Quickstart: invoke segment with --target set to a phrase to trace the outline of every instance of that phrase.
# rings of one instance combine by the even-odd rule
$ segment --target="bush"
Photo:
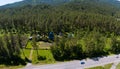
[[[85,37],[84,36],[85,48],[85,53],[86,57],[95,57],[105,55],[104,49],[105,47],[105,39],[106,39],[103,35],[98,32],[94,32],[94,31],[90,33]]]
[[[81,44],[79,44],[77,43],[77,39],[75,39],[73,38],[68,40],[66,37],[66,39],[64,38],[62,39],[58,42],[56,42],[58,43],[54,45],[56,46],[51,47],[51,50],[55,59],[58,60],[64,60],[77,59],[81,59],[82,55],[82,48]]]
[[[46,60],[46,57],[44,56],[38,56],[38,60]]]
[[[120,40],[117,40],[114,36],[112,39],[112,43],[111,50],[112,52],[117,54],[120,53]]]
[[[104,51],[105,47],[105,43],[106,37],[105,37],[101,34],[98,32],[93,31],[89,33],[85,35],[83,35],[85,36],[81,38],[83,39],[78,38],[80,37],[75,38],[77,37],[73,38],[64,38],[64,37],[58,40],[57,41],[55,45],[56,46],[51,47],[51,50],[55,59],[58,60],[67,60],[76,59],[80,59],[88,57],[95,57],[102,56],[108,54]],[[83,43],[81,43],[81,40],[82,40]]]
[[[10,35],[6,34],[3,35],[5,36],[1,36],[0,39],[0,64],[11,65],[21,65],[19,64],[25,65],[26,64],[24,60],[20,57],[21,52],[20,51],[20,46],[22,45],[19,45],[20,40],[18,39],[18,35],[10,33]]]

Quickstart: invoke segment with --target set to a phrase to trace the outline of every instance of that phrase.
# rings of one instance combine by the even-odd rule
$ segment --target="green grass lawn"
[[[111,68],[113,63],[105,65],[104,64],[104,69],[110,69]]]
[[[52,54],[50,50],[38,50],[38,52],[39,56],[46,57],[46,59],[44,60],[38,60],[37,58],[37,54],[36,50],[33,50],[32,59],[32,63],[35,64],[48,64],[55,63],[55,59],[54,59]],[[22,52],[21,57],[24,59],[26,55],[26,58],[27,56],[28,60],[30,55],[31,49],[23,49],[23,50],[25,54],[25,56],[24,56]]]
[[[42,57],[46,57],[46,59],[45,60],[39,60],[37,59],[37,51],[36,50],[33,50],[33,54],[32,54],[32,62],[33,64],[48,64],[48,63],[55,63],[55,59],[53,57],[52,53],[51,52],[49,49],[46,48],[51,47],[49,46],[49,43],[42,42],[42,44],[40,45],[38,49],[38,55]],[[31,41],[29,41],[25,49],[22,50],[24,51],[25,54],[25,56],[23,55],[23,53],[21,55],[22,58],[25,58],[25,56],[29,59],[30,56],[30,53],[32,49]],[[45,49],[40,49],[40,47],[44,47]],[[43,46],[40,46],[43,45]],[[21,51],[21,52],[23,52]]]
[[[54,59],[52,54],[50,50],[38,50],[38,52],[39,56],[46,57],[46,59],[44,60],[38,60],[37,58],[37,54],[36,50],[34,50],[32,58],[32,63],[35,64],[44,64],[55,63],[55,59]]]
[[[54,44],[47,42],[40,41],[38,42],[37,43],[37,44],[40,50],[41,49],[50,49],[50,47]]]
[[[45,60],[38,60],[37,57],[37,51],[35,50],[33,50],[32,59],[32,63],[35,64],[42,64],[55,63],[55,59],[54,59],[52,54],[50,50],[46,48],[50,47],[49,48],[51,47],[47,45],[49,45],[49,43],[46,43],[42,42],[43,44],[42,43],[43,46],[40,45],[38,49],[38,55],[43,57],[47,57],[46,58]],[[25,49],[23,49],[26,57],[29,58],[30,54],[32,48],[31,41],[29,41]],[[44,47],[44,49],[39,48],[41,47]],[[24,57],[23,53],[21,56]]]
[[[89,68],[86,69],[110,69],[112,65],[112,62],[111,64],[103,65],[105,66],[100,66]]]
[[[26,55],[27,58],[29,58],[30,53],[31,49],[23,49],[23,53],[21,49],[21,57],[24,59]],[[23,54],[24,51],[25,56]]]
[[[41,42],[37,42],[38,48],[41,49],[50,49],[50,48],[52,44],[52,43],[45,42],[39,41]],[[29,41],[26,47],[26,49],[32,49],[33,48],[31,44],[31,41]]]
[[[120,63],[119,63],[116,68],[116,69],[120,69]]]
[[[26,47],[26,48],[31,49],[33,48],[31,44],[31,41],[29,41]]]
[[[18,69],[24,66],[21,65],[17,66],[10,66],[0,65],[0,69]]]
[[[103,67],[101,66],[96,66],[98,67],[87,68],[88,69],[103,69]]]

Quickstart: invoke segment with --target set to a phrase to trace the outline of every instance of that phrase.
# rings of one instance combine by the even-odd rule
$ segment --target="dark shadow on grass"
[[[46,57],[44,56],[38,56],[38,60],[40,61],[41,60],[46,60]]]
[[[32,63],[32,60],[30,60],[26,57],[25,56],[25,61],[29,63]]]

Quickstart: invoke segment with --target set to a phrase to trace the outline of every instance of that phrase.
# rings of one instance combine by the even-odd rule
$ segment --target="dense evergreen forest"
[[[55,59],[57,60],[74,59],[80,59],[88,57],[92,57],[104,55],[109,54],[109,52],[114,53],[119,53],[120,49],[120,37],[119,39],[120,33],[120,10],[118,6],[118,5],[113,4],[106,1],[105,2],[100,0],[77,0],[69,2],[68,2],[57,5],[46,4],[34,5],[25,5],[21,7],[10,8],[2,9],[0,11],[0,30],[1,36],[0,41],[1,46],[0,51],[0,55],[3,56],[3,51],[7,55],[3,57],[7,57],[6,58],[0,57],[0,59],[5,59],[9,58],[9,59],[13,58],[8,55],[16,56],[19,56],[19,50],[23,48],[20,46],[23,46],[21,42],[26,36],[24,37],[23,36],[26,34],[30,34],[31,35],[36,34],[45,35],[47,36],[49,32],[53,32],[56,37],[54,41],[56,45],[52,47],[51,50]],[[68,32],[74,34],[74,37],[67,37]],[[63,33],[62,38],[57,37],[57,36],[61,31],[62,35]],[[9,53],[12,49],[14,53]],[[17,39],[17,41],[13,40]],[[22,39],[19,38],[23,37]],[[18,38],[15,37],[20,37]]]
[[[119,21],[119,9],[114,6],[113,6],[110,4],[105,4],[92,0],[94,1],[85,0],[87,1],[66,3],[58,6],[53,6],[44,4],[40,5],[27,5],[23,7],[19,8],[11,8],[3,10],[0,11],[0,17],[1,15],[0,21],[0,25],[1,31],[7,32],[14,31],[12,32],[30,33],[36,32],[47,33],[51,31],[54,31],[55,33],[62,32],[70,32],[75,31],[79,29],[87,29],[91,30],[95,29],[95,28],[101,32],[105,33],[108,32],[113,32],[117,34],[119,34],[120,25],[118,20],[117,22],[117,18]]]

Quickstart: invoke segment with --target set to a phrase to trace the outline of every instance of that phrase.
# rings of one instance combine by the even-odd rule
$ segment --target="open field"
[[[51,63],[55,63],[55,59],[54,59],[52,54],[50,50],[49,51],[50,47],[51,45],[52,47],[52,44],[47,42],[38,42],[38,46],[39,46],[38,50],[34,50],[33,48],[33,54],[31,55],[32,57],[32,63],[35,64],[44,64]],[[25,55],[28,59],[30,56],[30,55],[32,48],[31,42],[28,42],[28,43],[25,49],[23,49]],[[38,61],[37,56],[45,57],[45,59],[43,60],[39,60]],[[21,56],[24,57],[23,52]],[[38,51],[38,55],[37,53]]]
[[[39,60],[37,59],[37,55],[36,50],[34,50],[32,58],[32,63],[35,64],[42,64],[55,63],[55,59],[54,59],[52,54],[50,50],[38,50],[38,55],[42,57],[45,57],[47,59],[43,60]]]
[[[116,68],[116,69],[120,69],[120,63],[119,63]]]
[[[54,43],[50,43],[41,41],[37,43],[39,47],[39,49],[50,49],[50,48],[53,44]]]
[[[110,69],[112,65],[112,62],[111,64],[103,65],[105,66],[100,66],[89,68],[86,69]]]
[[[46,49],[50,49],[50,47],[54,44],[52,43],[40,41],[38,43],[37,41],[38,49],[44,49],[42,50]],[[32,49],[31,41],[30,40],[25,48],[28,49]]]
[[[0,69],[17,69],[23,67],[25,67],[21,65],[17,66],[12,66],[0,65]]]

